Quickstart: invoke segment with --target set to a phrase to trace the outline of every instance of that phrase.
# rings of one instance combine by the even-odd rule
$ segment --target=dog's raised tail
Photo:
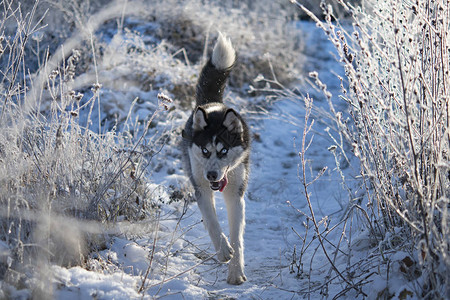
[[[213,102],[223,102],[223,94],[227,80],[236,60],[236,53],[229,38],[219,32],[218,38],[213,50],[211,57],[205,65],[202,70],[197,84],[196,93],[197,106]]]
[[[213,50],[212,57],[212,62],[215,67],[219,70],[226,70],[230,68],[234,65],[236,58],[236,54],[230,39],[225,36],[220,32],[218,38]]]

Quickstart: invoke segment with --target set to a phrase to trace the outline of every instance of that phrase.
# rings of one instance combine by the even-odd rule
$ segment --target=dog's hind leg
[[[234,255],[229,264],[229,269],[227,283],[237,285],[242,283],[247,280],[247,279],[244,273],[244,237],[243,239],[245,224],[245,203],[243,195],[243,190],[246,188],[235,182],[230,182],[226,189],[224,191],[224,197],[227,208],[229,226],[230,228],[230,240],[234,251]]]
[[[233,256],[234,252],[233,248],[230,245],[227,238],[222,231],[216,213],[214,200],[213,193],[209,186],[203,188],[199,187],[196,187],[196,197],[199,208],[202,214],[204,224],[209,234],[214,246],[217,253],[218,260],[222,262],[227,262],[231,260]]]

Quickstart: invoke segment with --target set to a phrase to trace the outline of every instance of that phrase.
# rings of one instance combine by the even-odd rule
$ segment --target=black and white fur
[[[189,177],[195,190],[195,196],[202,215],[205,227],[208,231],[216,251],[218,259],[222,262],[229,262],[229,269],[227,282],[231,284],[240,284],[247,280],[244,271],[244,243],[243,239],[245,223],[245,210],[244,193],[247,186],[249,171],[250,140],[248,127],[242,117],[234,110],[223,104],[223,95],[227,79],[236,61],[236,54],[230,40],[220,33],[212,54],[202,70],[196,88],[196,106],[185,126],[182,145],[184,166],[185,172]],[[215,208],[214,192],[219,190],[223,193],[227,209],[230,232],[230,241],[223,233],[218,221]]]

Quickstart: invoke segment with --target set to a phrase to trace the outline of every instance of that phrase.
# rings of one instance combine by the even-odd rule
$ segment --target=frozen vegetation
[[[340,0],[304,7],[301,1],[177,1],[1,0],[0,15],[0,299],[420,299],[448,299],[450,295],[449,218],[450,199],[450,35],[450,5],[447,0],[425,1],[365,0],[358,6]],[[237,50],[238,60],[225,93],[225,100],[248,120],[252,133],[251,177],[246,197],[245,265],[248,281],[237,287],[226,283],[227,266],[217,260],[180,161],[181,130],[193,107],[196,79],[219,31],[228,34]],[[223,229],[228,230],[225,205],[218,192],[217,211]]]

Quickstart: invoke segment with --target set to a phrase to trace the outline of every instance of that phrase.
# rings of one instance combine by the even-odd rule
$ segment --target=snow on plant
[[[100,123],[93,132],[91,115],[100,100],[101,84],[96,80],[92,81],[90,91],[75,89],[77,85],[76,67],[80,57],[80,51],[72,49],[69,58],[59,52],[52,56],[48,53],[36,73],[32,74],[27,69],[29,43],[37,40],[29,39],[42,29],[41,19],[35,20],[34,15],[38,0],[30,13],[22,13],[21,7],[13,8],[8,1],[1,1],[3,23],[0,24],[0,30],[6,26],[11,34],[3,37],[0,58],[3,71],[1,75],[0,132],[0,239],[2,247],[0,254],[0,280],[4,283],[20,286],[24,284],[33,289],[36,297],[47,297],[52,276],[49,267],[50,262],[66,265],[83,264],[90,248],[102,247],[101,237],[110,222],[125,220],[138,220],[152,216],[159,199],[153,199],[146,174],[149,161],[156,152],[147,140],[147,134],[156,115],[168,108],[169,97],[162,95],[153,101],[159,103],[138,130],[131,119],[122,132],[101,129]],[[76,44],[73,38],[67,46]],[[31,279],[27,272],[33,273]]]
[[[332,96],[318,78],[317,73],[312,75],[324,92],[340,133],[353,148],[353,152],[360,164],[360,173],[365,191],[366,206],[362,212],[367,218],[365,223],[372,237],[378,240],[380,262],[387,267],[379,275],[384,278],[389,277],[389,264],[393,264],[391,271],[403,275],[409,284],[399,287],[389,286],[379,291],[378,296],[388,297],[414,294],[427,299],[445,298],[448,292],[450,264],[449,247],[450,162],[450,124],[449,63],[450,41],[448,30],[450,23],[448,12],[450,8],[448,1],[409,1],[367,0],[361,8],[352,7],[340,2],[352,17],[354,31],[350,33],[338,25],[329,6],[324,6],[325,21],[321,21],[305,9],[323,30],[337,50],[346,73],[346,78],[340,78],[342,83],[342,99],[348,103],[349,114],[336,111],[332,102]],[[386,254],[393,251],[403,253],[390,261]],[[332,149],[344,150],[338,143]]]

